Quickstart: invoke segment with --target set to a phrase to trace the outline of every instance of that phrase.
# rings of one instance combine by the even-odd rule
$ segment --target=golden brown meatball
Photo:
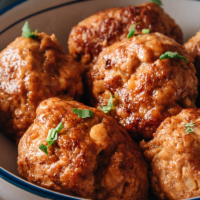
[[[169,199],[186,199],[198,196],[200,196],[200,156],[199,158],[200,150],[200,109],[186,109],[176,116],[170,117],[166,119],[160,126],[157,130],[154,136],[154,139],[147,143],[146,144],[143,140],[140,145],[144,152],[145,158],[148,160],[150,168],[151,184],[154,192],[159,198],[164,200]],[[196,125],[192,128],[194,132],[189,132],[187,135],[185,124],[192,123],[192,122]]]
[[[154,3],[145,3],[138,6],[128,6],[124,8],[114,8],[108,9],[104,11],[99,12],[87,18],[74,27],[73,28],[70,34],[68,43],[69,47],[69,51],[72,55],[81,59],[81,63],[87,63],[91,61],[91,60],[96,61],[98,54],[106,47],[110,45],[127,37],[129,31],[132,26],[137,23],[142,22],[136,28],[136,33],[140,33],[143,28],[150,29],[151,32],[159,32],[168,36],[172,38],[178,42],[182,44],[183,42],[183,35],[181,29],[169,15],[165,13],[161,7]]]
[[[80,103],[73,101],[69,102],[61,100],[57,98],[52,98],[42,102],[36,111],[37,116],[34,122],[24,135],[20,141],[18,151],[18,166],[19,174],[31,182],[46,188],[64,193],[93,199],[112,200],[132,200],[147,199],[148,182],[147,177],[147,168],[140,151],[138,145],[134,143],[124,128],[119,125],[112,117],[106,115],[101,111],[95,108],[87,107]],[[61,121],[64,125],[64,129],[59,133],[57,142],[48,148],[49,157],[37,147],[42,144],[45,144],[49,129],[56,127]],[[84,119],[73,113],[72,108],[85,109],[89,109],[94,112],[94,117]]]
[[[63,99],[78,99],[83,92],[83,88],[81,75],[82,71],[81,66],[73,60],[72,56],[64,54],[62,48],[55,38],[55,35],[50,36],[44,33],[38,33],[38,38],[36,39],[19,37],[0,53],[0,126],[4,132],[15,138],[19,139],[31,124],[32,124],[36,114],[35,111],[40,102],[50,97],[58,96],[62,96]]]
[[[195,65],[197,72],[197,76],[200,81],[200,31],[195,35],[197,36],[192,37],[188,42],[184,44],[184,48],[194,57],[195,61],[194,65]],[[200,95],[199,95],[198,95],[196,103],[199,108],[200,106]],[[200,94],[200,84],[198,87],[198,93]]]
[[[130,39],[125,39],[110,46],[101,52],[96,63],[93,67],[87,74],[87,83],[88,87],[90,104],[94,106],[99,106],[106,105],[110,96],[109,92],[118,96],[113,100],[116,105],[111,114],[117,118],[120,123],[129,131],[134,138],[143,138],[148,139],[152,138],[152,134],[166,117],[178,114],[183,108],[191,107],[195,107],[195,102],[197,94],[197,86],[198,82],[195,73],[195,69],[192,57],[188,55],[181,45],[180,45],[173,40],[159,33],[153,33],[151,34],[147,34],[135,36]],[[160,60],[159,57],[167,51],[177,52],[188,59],[187,65],[181,58],[168,59]]]

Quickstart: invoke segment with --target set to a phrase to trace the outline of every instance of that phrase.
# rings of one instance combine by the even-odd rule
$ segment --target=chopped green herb
[[[48,155],[47,148],[48,150],[48,147],[52,145],[56,141],[58,137],[58,133],[64,128],[64,125],[62,123],[61,121],[55,129],[53,128],[50,129],[48,133],[47,139],[48,145],[43,145],[45,144],[40,145],[39,148],[41,150]]]
[[[64,125],[62,123],[61,121],[55,129],[53,128],[50,129],[48,133],[47,140],[49,146],[53,144],[57,139],[57,136],[58,132],[59,132],[63,129]]]
[[[29,38],[30,37],[34,39],[38,37],[37,32],[37,31],[36,29],[34,33],[33,34],[29,26],[28,22],[27,20],[22,28],[22,36],[25,38]]]
[[[168,51],[169,52],[166,52],[160,56],[160,60],[167,59],[176,58],[180,58],[186,62],[187,64],[188,61],[186,57],[185,59],[185,57],[180,55],[176,52],[172,52]]]
[[[195,131],[194,130],[194,129],[188,127],[188,128],[185,129],[185,133],[188,134]]]
[[[155,3],[159,5],[159,6],[163,5],[161,0],[151,0],[152,3]]]
[[[150,33],[150,29],[142,29],[142,33],[145,34],[149,34]]]
[[[51,128],[48,133],[47,140],[47,141],[50,146],[50,143],[54,141],[53,138],[56,138],[53,136],[55,132],[55,129],[53,128]]]
[[[100,106],[100,109],[105,113],[109,113],[114,107],[113,102],[113,98],[115,98],[115,96],[110,93],[110,98],[108,102],[108,105],[104,106]]]
[[[48,146],[47,146],[43,144],[42,143],[39,147],[39,149],[45,153],[49,156],[48,152],[47,151]]]
[[[192,121],[191,123],[184,124],[185,128],[185,133],[188,134],[195,131],[194,130],[192,127],[195,127],[195,125]]]
[[[185,127],[195,127],[195,125],[192,121],[191,123],[184,124]]]
[[[64,126],[61,121],[58,126],[57,126],[55,130],[58,132],[60,132],[64,127]]]
[[[71,110],[75,113],[73,114],[78,114],[78,118],[79,117],[83,118],[94,117],[94,113],[90,110],[86,109],[87,110],[76,109],[78,108],[74,108]]]
[[[136,29],[135,31],[135,27],[141,23],[142,22],[137,22],[139,23],[134,24],[131,28],[127,37],[128,39],[132,37],[135,33]]]

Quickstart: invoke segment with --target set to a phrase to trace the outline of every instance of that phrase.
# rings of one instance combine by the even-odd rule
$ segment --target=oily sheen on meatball
[[[192,37],[188,42],[184,44],[184,48],[193,56],[195,60],[194,64],[196,68],[197,72],[197,76],[200,81],[200,31],[195,35],[197,36]],[[197,107],[200,107],[200,96],[199,94],[197,98],[196,103]],[[198,94],[200,93],[200,84],[198,87]]]
[[[195,75],[196,71],[193,63],[193,58],[184,50],[182,46],[177,43],[172,39],[159,33],[152,33],[135,36],[129,39],[125,39],[110,46],[101,52],[96,63],[87,74],[87,83],[89,100],[91,105],[96,107],[106,105],[110,96],[110,92],[116,96],[114,100],[115,107],[110,114],[116,118],[126,129],[133,137],[139,139],[143,138],[147,139],[151,139],[152,135],[163,120],[167,117],[178,114],[183,108],[194,107],[197,94],[197,87],[198,81]],[[168,59],[160,60],[159,57],[167,51],[177,52],[188,59],[187,65],[181,58]]]
[[[78,25],[74,26],[70,34],[68,42],[70,54],[81,60],[82,63],[87,63],[91,61],[95,62],[99,53],[106,47],[109,46],[115,42],[126,38],[132,26],[137,23],[141,22],[136,28],[136,33],[141,33],[142,29],[150,29],[151,32],[159,32],[172,38],[179,43],[183,44],[183,36],[182,31],[172,18],[167,14],[164,11],[161,7],[154,3],[146,3],[136,6],[129,6],[122,8],[113,8],[102,11],[95,14],[87,18],[79,23]]]
[[[43,187],[64,193],[87,198],[107,200],[134,200],[147,199],[148,182],[147,177],[147,167],[144,161],[138,146],[130,137],[123,127],[119,126],[116,120],[97,109],[85,106],[83,104],[73,101],[62,101],[57,98],[52,98],[42,102],[37,109],[37,116],[34,122],[24,135],[20,141],[18,149],[18,168],[19,174],[29,181]],[[56,127],[61,121],[64,125],[64,129],[58,134],[58,141],[48,148],[49,157],[38,148],[41,144],[45,144],[49,129]],[[84,119],[73,113],[72,108],[85,109],[89,109],[94,112],[94,117]]]
[[[143,141],[141,142],[140,146],[144,152],[144,156],[149,163],[150,170],[151,184],[153,190],[159,199],[166,200],[170,200],[175,199],[177,200],[190,198],[200,196],[200,156],[199,158],[200,150],[200,109],[186,109],[176,116],[170,117],[164,120],[154,135],[154,139],[147,143]],[[185,124],[192,123],[192,122],[196,125],[192,128],[194,132],[186,134],[185,129]]]
[[[82,71],[81,66],[73,60],[72,56],[64,54],[62,48],[55,38],[55,35],[50,36],[44,33],[38,33],[38,38],[35,39],[19,37],[0,53],[0,126],[3,131],[13,137],[19,139],[28,128],[32,124],[36,114],[35,111],[40,102],[50,97],[61,96],[65,99],[78,99],[83,92],[83,88],[81,75]]]

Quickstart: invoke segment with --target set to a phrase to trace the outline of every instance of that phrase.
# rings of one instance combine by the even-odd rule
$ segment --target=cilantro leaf
[[[135,27],[141,23],[142,22],[137,22],[139,23],[134,24],[131,28],[128,34],[127,38],[129,39],[130,38],[134,35],[136,30],[135,31]]]
[[[43,144],[42,143],[39,147],[39,149],[45,153],[45,154],[49,156],[47,149],[49,147]]]
[[[145,34],[149,34],[150,33],[150,29],[142,29],[142,33]]]
[[[35,30],[36,31],[28,36],[32,38],[35,39],[38,37],[37,32],[39,31]]]
[[[176,58],[180,58],[186,62],[187,64],[188,61],[186,57],[185,59],[185,57],[180,55],[176,52],[172,52],[168,51],[169,52],[166,52],[160,56],[160,60],[167,59]]]
[[[155,3],[159,5],[159,6],[163,5],[161,0],[151,0],[152,3]]]
[[[195,125],[192,121],[191,123],[184,124],[185,128],[185,133],[188,134],[195,131],[194,130],[192,127],[195,127]]]
[[[48,155],[47,148],[48,150],[48,147],[52,145],[56,141],[58,137],[58,133],[64,128],[64,125],[62,123],[61,121],[55,129],[53,128],[50,129],[48,133],[47,140],[48,144],[47,146],[43,144],[39,146],[40,151],[41,150]]]
[[[36,29],[34,33],[33,34],[29,26],[28,22],[27,20],[22,28],[22,36],[25,38],[29,38],[30,37],[34,39],[38,37],[37,32],[37,31]]]
[[[108,102],[108,105],[104,106],[100,106],[100,109],[105,113],[109,113],[114,107],[113,102],[113,98],[115,98],[115,96],[110,93],[110,98]]]
[[[78,114],[78,118],[79,117],[83,118],[94,117],[94,113],[90,110],[85,109],[87,110],[76,109],[78,108],[74,108],[71,110],[75,113],[73,114]]]

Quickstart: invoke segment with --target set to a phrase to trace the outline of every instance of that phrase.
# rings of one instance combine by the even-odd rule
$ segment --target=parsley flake
[[[108,105],[104,106],[100,106],[100,109],[105,113],[109,113],[113,108],[114,110],[113,98],[115,98],[115,96],[110,93],[110,98],[108,102]]]
[[[188,134],[195,131],[194,130],[194,129],[188,127],[188,128],[185,129],[185,133]]]
[[[155,3],[159,5],[159,6],[163,5],[161,0],[151,0],[152,3]]]
[[[145,34],[149,34],[150,33],[150,29],[142,29],[142,33]]]
[[[49,156],[47,149],[49,147],[43,144],[42,143],[39,147],[39,149],[45,153],[45,154]]]
[[[195,125],[192,121],[191,123],[184,124],[185,127],[195,127]]]
[[[129,32],[127,37],[128,39],[132,37],[135,33],[136,31],[135,27],[141,23],[142,22],[137,22],[139,23],[134,24],[131,28]]]
[[[29,38],[30,37],[34,39],[36,39],[38,37],[37,32],[37,31],[36,29],[34,33],[33,34],[29,26],[28,22],[27,20],[22,28],[22,36],[25,38]]]
[[[195,125],[192,121],[191,123],[184,124],[185,128],[185,133],[188,134],[195,131],[194,130],[192,127],[195,127]]]
[[[58,137],[58,133],[64,128],[64,125],[62,123],[61,121],[55,129],[53,128],[50,129],[48,133],[47,140],[48,145],[41,144],[39,147],[39,149],[43,151],[45,154],[49,156],[48,152],[47,151],[48,147],[52,145],[56,141]]]
[[[167,59],[176,58],[180,58],[186,62],[187,64],[188,61],[186,57],[185,59],[185,57],[180,55],[176,52],[172,52],[168,51],[169,52],[166,52],[160,56],[160,60]]]
[[[76,109],[78,108],[74,108],[71,110],[75,113],[73,114],[78,114],[78,118],[79,117],[83,118],[94,117],[94,113],[90,110],[86,109],[87,110]]]

